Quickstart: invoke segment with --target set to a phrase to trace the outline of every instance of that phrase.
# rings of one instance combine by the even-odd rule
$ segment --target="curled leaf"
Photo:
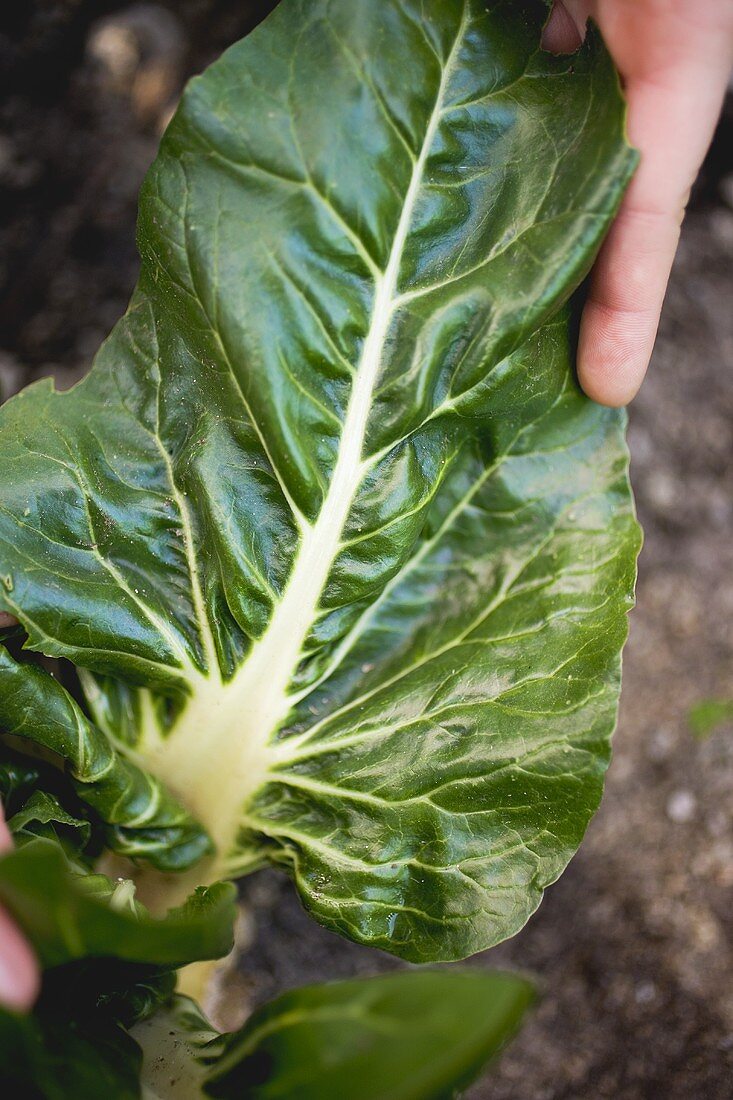
[[[144,857],[162,870],[179,870],[210,851],[210,840],[188,812],[175,802],[160,783],[116,751],[105,734],[90,722],[66,690],[41,668],[16,662],[0,645],[0,729],[48,750],[67,764],[77,796],[95,811],[106,825],[106,840],[111,849],[132,858]]]

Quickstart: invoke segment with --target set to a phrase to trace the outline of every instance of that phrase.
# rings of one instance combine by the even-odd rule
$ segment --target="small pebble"
[[[674,822],[680,824],[688,823],[694,819],[697,808],[697,801],[694,794],[688,790],[681,789],[672,793],[667,801],[666,808],[666,812],[669,819]]]
[[[644,981],[637,984],[634,995],[635,999],[638,1004],[647,1004],[651,1002],[655,999],[657,992],[655,984],[651,981]]]

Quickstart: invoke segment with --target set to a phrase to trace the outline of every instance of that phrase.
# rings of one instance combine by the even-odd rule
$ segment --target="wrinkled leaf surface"
[[[138,229],[143,270],[130,309],[101,350],[91,375],[68,395],[44,381],[9,402],[0,413],[0,607],[20,618],[32,648],[76,662],[96,729],[166,785],[207,828],[219,853],[193,880],[236,874],[270,860],[289,869],[307,906],[323,924],[416,961],[462,957],[516,932],[571,857],[598,802],[609,749],[638,539],[628,485],[623,413],[596,407],[580,395],[573,377],[573,327],[565,302],[588,270],[633,169],[616,74],[595,32],[573,57],[552,57],[538,48],[545,4],[449,0],[285,0],[265,23],[189,86],[143,188]]]

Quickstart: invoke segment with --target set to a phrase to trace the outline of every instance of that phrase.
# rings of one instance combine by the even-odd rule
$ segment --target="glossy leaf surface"
[[[595,33],[574,57],[553,58],[538,47],[546,5],[449,0],[285,0],[265,23],[189,86],[143,189],[138,230],[143,270],[130,310],[105,344],[88,379],[66,395],[41,382],[0,411],[0,606],[20,618],[32,647],[77,663],[95,725],[168,787],[207,828],[219,852],[192,880],[233,875],[270,860],[289,868],[308,907],[325,925],[417,961],[462,957],[516,932],[570,858],[598,801],[617,704],[619,663],[639,541],[627,481],[623,414],[589,404],[573,382],[572,316],[563,304],[589,268],[636,161],[623,136],[623,107],[614,70]]]

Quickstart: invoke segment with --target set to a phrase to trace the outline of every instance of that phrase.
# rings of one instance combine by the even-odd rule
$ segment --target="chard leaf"
[[[89,842],[91,835],[91,825],[89,821],[75,817],[68,813],[54,796],[39,790],[33,793],[24,806],[9,819],[8,826],[17,841],[24,841],[29,837],[43,837],[61,842],[70,837],[70,847],[74,850],[83,850]]]
[[[73,874],[57,843],[41,838],[32,840],[0,858],[0,903],[11,913],[28,938],[45,967],[56,967],[79,959],[112,957],[127,962],[175,969],[193,961],[223,957],[231,950],[235,887],[222,883],[197,890],[184,904],[161,919],[151,918],[135,900],[132,882],[114,884],[103,875]]]
[[[66,762],[79,798],[97,812],[107,825],[106,842],[114,851],[133,857],[144,856],[157,867],[168,871],[187,866],[211,849],[208,837],[188,813],[169,796],[159,783],[117,752],[105,734],[91,723],[65,689],[41,668],[16,662],[0,645],[0,728],[49,751]]]
[[[33,648],[77,663],[93,720],[114,742],[166,784],[207,828],[219,853],[194,874],[209,881],[272,861],[290,869],[306,905],[321,921],[347,935],[415,960],[457,958],[486,947],[518,930],[572,855],[598,802],[616,710],[620,660],[639,540],[627,478],[623,414],[591,405],[573,381],[574,323],[564,303],[588,270],[636,162],[624,139],[624,112],[615,71],[595,31],[573,57],[553,57],[538,47],[547,5],[466,0],[284,0],[272,16],[188,87],[142,190],[139,225],[142,274],[129,311],[103,347],[88,378],[67,395],[44,381],[11,400],[0,412],[0,606],[20,619]]]
[[[239,1033],[216,1037],[190,1001],[178,997],[169,1010],[137,1026],[133,1034],[144,1050],[142,1077],[146,1097],[188,1100],[204,1096],[253,1100],[338,1100],[346,1095],[351,1100],[447,1100],[472,1080],[515,1032],[535,995],[529,983],[515,975],[474,971],[409,972],[307,987],[289,992],[257,1011]]]

